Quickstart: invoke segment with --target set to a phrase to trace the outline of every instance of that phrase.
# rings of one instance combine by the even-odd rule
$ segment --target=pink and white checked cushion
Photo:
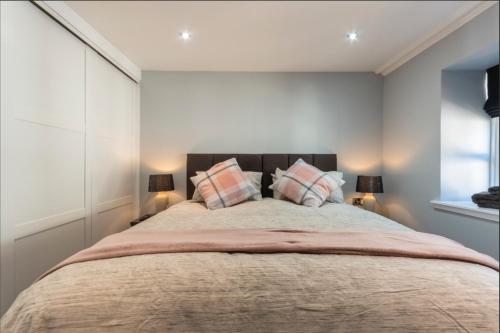
[[[232,158],[217,164],[205,172],[201,172],[196,176],[190,178],[198,191],[203,198],[209,209],[216,209],[229,207],[247,200],[261,193],[252,185],[250,179],[241,170],[235,158]]]
[[[318,207],[322,205],[331,194],[339,185],[335,180],[328,176],[328,173],[322,171],[313,166],[308,164],[301,159],[300,159],[295,162],[277,182],[272,185],[273,189],[284,195],[287,198],[299,204],[311,207]]]
[[[343,179],[343,173],[338,171],[327,171],[328,176],[335,180],[338,186],[335,190],[332,191],[330,195],[326,200],[326,201],[338,203],[344,203],[344,196],[342,186],[346,183]],[[276,167],[274,175],[272,173],[272,180],[273,184],[269,188],[273,190],[273,199],[283,200],[286,198],[282,194],[275,189],[275,185],[278,181],[286,172]]]

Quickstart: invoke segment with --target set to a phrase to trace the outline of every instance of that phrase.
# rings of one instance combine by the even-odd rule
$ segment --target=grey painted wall
[[[153,212],[163,199],[147,194],[147,178],[150,173],[173,172],[177,190],[169,196],[175,202],[185,197],[185,153],[221,152],[261,153],[296,152],[338,153],[339,169],[347,173],[347,193],[353,193],[356,174],[378,174],[381,170],[383,146],[383,171],[386,194],[377,196],[385,203],[385,211],[392,218],[415,229],[444,235],[499,258],[499,223],[433,210],[430,201],[441,197],[441,96],[442,70],[482,53],[498,48],[498,4],[382,79],[370,73],[230,73],[198,72],[144,72],[141,93],[141,199],[143,212]]]
[[[442,71],[441,133],[441,200],[469,201],[472,194],[483,191],[489,187],[490,141],[491,119],[483,109],[486,98],[484,86],[485,72],[476,70],[456,71],[449,71]]]
[[[420,230],[444,235],[498,258],[499,254],[499,222],[476,219],[434,210],[428,201],[440,198],[440,175],[441,71],[451,65],[498,44],[499,36],[499,8],[497,4],[467,24],[384,78],[384,105],[383,164],[384,186],[387,190],[384,202],[391,218]]]
[[[147,193],[148,175],[153,173],[173,172],[176,190],[170,197],[174,202],[185,197],[185,167],[186,153],[226,153],[230,152],[249,153],[337,153],[339,160],[339,170],[344,171],[347,179],[346,192],[354,192],[356,174],[380,174],[382,158],[382,77],[368,73],[231,73],[197,72],[144,72],[141,87],[141,196],[143,213],[154,211],[159,202],[154,196]]]

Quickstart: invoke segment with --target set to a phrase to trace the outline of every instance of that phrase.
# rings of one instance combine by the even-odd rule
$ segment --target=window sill
[[[440,210],[448,211],[463,215],[484,219],[492,221],[499,222],[499,210],[495,209],[487,208],[481,208],[472,202],[462,201],[444,201],[434,200],[430,202],[434,208]]]

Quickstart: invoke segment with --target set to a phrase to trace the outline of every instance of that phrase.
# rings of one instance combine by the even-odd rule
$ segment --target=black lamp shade
[[[484,105],[484,109],[488,115],[492,118],[499,117],[500,112],[499,101],[499,65],[495,65],[497,66],[492,67],[487,70],[487,75],[488,73],[487,79],[488,99]]]
[[[160,174],[156,175],[150,175],[149,178],[149,184],[148,191],[151,192],[157,192],[170,191],[174,190],[174,185],[173,178],[172,174]]]
[[[382,177],[380,176],[358,176],[357,181],[356,188],[356,192],[363,193],[383,193],[383,188]]]

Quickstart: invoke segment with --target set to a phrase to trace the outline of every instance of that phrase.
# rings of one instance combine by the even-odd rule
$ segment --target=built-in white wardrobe
[[[135,82],[32,3],[24,2],[2,2],[1,21],[1,257],[1,308],[3,313],[19,292],[31,284],[37,276],[58,262],[110,234],[126,229],[130,220],[136,217],[138,210],[139,86]]]

